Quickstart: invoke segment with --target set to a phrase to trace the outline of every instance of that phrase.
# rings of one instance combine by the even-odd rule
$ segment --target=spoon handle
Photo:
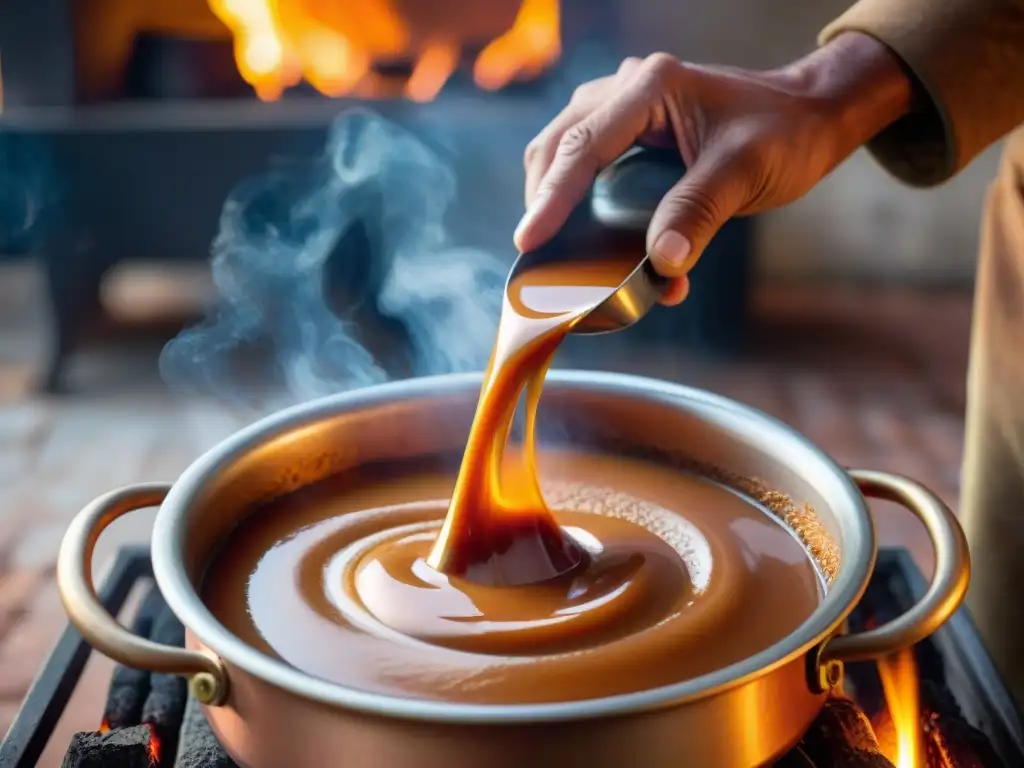
[[[624,229],[646,231],[660,201],[683,176],[686,172],[686,165],[677,149],[654,148],[637,146],[627,151],[599,174],[593,187],[590,204],[594,219],[605,226]]]

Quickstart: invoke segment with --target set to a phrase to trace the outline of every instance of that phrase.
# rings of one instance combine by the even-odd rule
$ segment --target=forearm
[[[861,0],[822,32],[820,40],[825,50],[852,32],[874,36],[896,53],[913,75],[924,101],[870,142],[869,147],[887,169],[908,183],[925,186],[941,183],[964,167],[975,156],[1024,121],[1024,0]]]
[[[911,76],[891,49],[871,36],[855,32],[840,35],[812,53],[790,65],[783,72],[797,84],[801,93],[815,99],[826,114],[835,134],[837,161],[841,160],[908,113],[912,105],[914,89]]]

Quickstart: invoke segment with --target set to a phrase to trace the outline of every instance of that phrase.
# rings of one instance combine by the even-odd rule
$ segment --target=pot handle
[[[162,645],[134,635],[122,626],[103,606],[97,596],[92,583],[91,565],[95,545],[101,534],[112,522],[130,512],[160,505],[170,490],[170,485],[165,483],[149,483],[125,487],[100,496],[78,513],[69,526],[62,540],[57,561],[56,577],[59,592],[70,621],[94,648],[115,661],[134,668],[189,677],[191,693],[203,704],[219,705],[226,699],[228,680],[223,663],[212,654]]]
[[[823,662],[836,661],[844,662],[876,658],[894,653],[914,645],[934,632],[957,610],[966,593],[970,576],[970,558],[966,537],[953,512],[933,493],[917,482],[901,476],[871,470],[849,470],[850,474],[865,497],[892,501],[903,506],[923,522],[931,539],[935,554],[935,569],[930,585],[921,600],[901,616],[873,629],[854,634],[837,636],[827,642],[820,657]]]

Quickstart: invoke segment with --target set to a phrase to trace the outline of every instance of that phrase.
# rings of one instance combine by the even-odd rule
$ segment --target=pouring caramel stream
[[[587,554],[561,530],[544,501],[537,476],[535,434],[537,408],[545,375],[560,342],[587,312],[609,297],[638,265],[622,258],[570,264],[552,263],[530,269],[510,281],[505,297],[494,350],[484,378],[481,395],[449,510],[427,563],[437,571],[486,584],[510,586],[546,581],[582,565]],[[526,398],[524,446],[518,453],[505,450],[515,410],[525,388]]]

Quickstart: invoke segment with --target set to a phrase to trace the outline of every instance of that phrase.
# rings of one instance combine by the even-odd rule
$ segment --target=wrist
[[[810,99],[822,113],[837,140],[836,149],[840,160],[909,112],[912,104],[913,82],[899,57],[883,43],[868,35],[857,32],[845,32],[810,54],[782,70],[799,95]]]

